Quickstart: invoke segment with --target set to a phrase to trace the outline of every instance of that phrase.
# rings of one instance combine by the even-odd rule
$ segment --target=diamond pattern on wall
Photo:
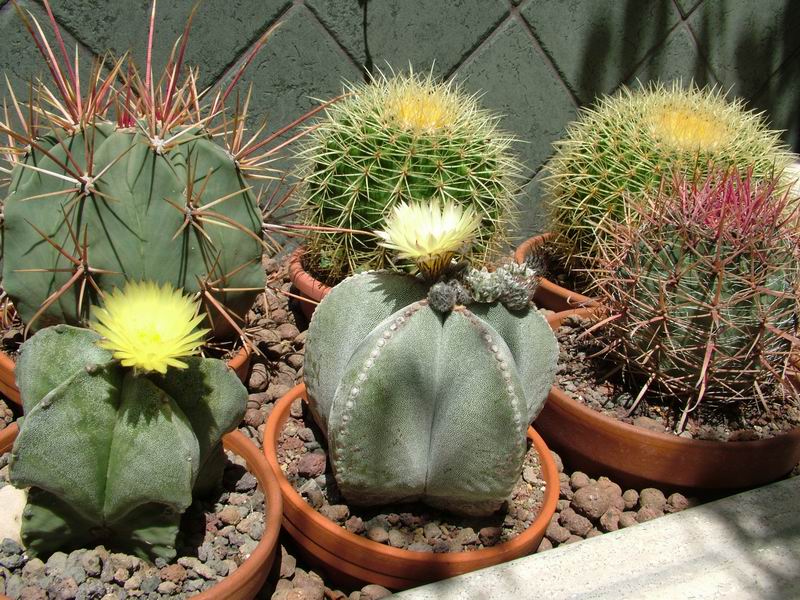
[[[582,102],[591,102],[595,95],[609,93],[633,73],[637,66],[654,47],[665,39],[680,18],[671,0],[654,0],[643,2],[639,0],[574,0],[554,2],[547,0],[528,0],[520,10],[536,36]]]
[[[362,81],[365,69],[408,66],[425,73],[435,61],[434,73],[453,76],[470,91],[484,90],[483,105],[504,114],[501,125],[526,143],[516,145],[531,175],[537,173],[579,105],[591,104],[597,94],[613,92],[620,84],[677,79],[720,85],[745,98],[752,107],[763,110],[776,128],[787,129],[785,139],[800,149],[800,2],[793,0],[447,0],[203,0],[196,16],[187,53],[187,64],[199,65],[203,86],[223,82],[261,34],[273,23],[281,23],[248,71],[242,91],[253,83],[253,128],[268,117],[270,130],[286,123],[316,104],[312,98],[325,99],[340,93],[343,80]],[[143,65],[150,0],[51,0],[53,10],[65,33],[65,41],[72,49],[77,42],[87,73],[93,56],[110,49],[118,54],[132,48],[136,61]],[[26,81],[46,69],[9,1],[0,0],[0,63],[20,96],[27,96]],[[159,2],[154,66],[163,66],[175,37],[179,35],[194,1]],[[528,184],[521,200],[520,232],[526,234],[544,226],[537,177]],[[42,0],[19,0],[45,24]]]
[[[508,4],[503,0],[449,0],[445,2],[424,2],[385,0],[370,0],[367,5],[367,39],[375,67],[385,71],[388,64],[396,70],[402,70],[411,64],[416,71],[427,72],[432,68],[437,75],[445,75],[451,72],[469,53],[503,18],[508,11]]]

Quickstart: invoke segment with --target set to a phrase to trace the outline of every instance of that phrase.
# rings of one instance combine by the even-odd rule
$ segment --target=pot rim
[[[493,558],[508,556],[532,538],[544,533],[555,510],[560,491],[559,476],[553,457],[544,441],[532,428],[528,427],[528,435],[539,454],[543,477],[546,486],[542,506],[537,516],[528,528],[511,540],[492,547],[478,550],[436,554],[412,551],[387,546],[347,531],[310,507],[286,478],[277,461],[277,447],[279,436],[294,400],[302,397],[306,402],[305,385],[301,383],[293,388],[275,404],[264,432],[264,453],[277,477],[285,502],[302,513],[303,523],[320,528],[345,544],[356,547],[360,552],[375,555],[387,563],[401,561],[411,568],[436,565],[462,566],[489,561]],[[394,575],[387,569],[383,574]]]
[[[752,452],[778,445],[783,445],[788,439],[795,438],[800,439],[800,427],[782,433],[769,438],[733,442],[712,440],[702,440],[682,438],[678,436],[649,430],[617,420],[591,408],[576,400],[555,384],[549,393],[547,402],[555,402],[574,415],[588,422],[594,423],[593,427],[618,435],[635,436],[644,440],[653,447],[671,448],[680,447],[688,450],[707,451],[712,448],[718,449],[725,445],[743,452]],[[553,330],[557,330],[563,320],[570,316],[589,316],[597,310],[592,308],[582,308],[563,311],[548,316],[547,320]]]

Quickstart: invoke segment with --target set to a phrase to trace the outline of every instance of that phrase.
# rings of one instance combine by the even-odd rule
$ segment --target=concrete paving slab
[[[481,600],[539,598],[551,600],[566,599],[640,599],[676,600],[737,599],[780,600],[800,597],[800,478],[796,477],[622,530],[479,571],[393,595],[399,600]]]

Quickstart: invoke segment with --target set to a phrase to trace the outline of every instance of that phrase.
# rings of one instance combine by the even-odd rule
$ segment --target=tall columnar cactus
[[[305,377],[312,415],[328,437],[330,456],[339,488],[349,502],[368,505],[396,501],[417,500],[458,513],[481,514],[497,510],[520,476],[526,448],[526,428],[541,410],[554,377],[558,351],[554,336],[544,318],[534,310],[511,311],[500,304],[458,304],[445,314],[433,310],[426,299],[428,284],[398,273],[374,272],[351,276],[333,289],[317,308],[310,324],[306,350]]]
[[[628,208],[640,216],[608,231],[617,253],[609,254],[595,273],[600,298],[611,314],[600,334],[609,352],[640,385],[639,400],[647,390],[651,399],[661,396],[677,410],[676,427],[680,431],[689,412],[700,404],[737,411],[752,402],[757,409],[767,398],[792,392],[793,387],[781,385],[796,358],[792,359],[798,324],[797,294],[800,289],[800,237],[798,233],[797,202],[789,202],[789,194],[775,192],[774,183],[753,180],[752,173],[740,176],[735,173],[716,172],[697,183],[678,177],[667,193],[650,195],[645,202]]]
[[[195,323],[186,320],[196,306],[170,308],[168,297],[150,288],[141,288],[137,297],[160,299],[152,309],[161,313],[143,318],[143,323],[120,324],[127,300],[116,293],[103,314],[110,333],[105,341],[94,331],[61,325],[40,330],[22,345],[16,372],[25,414],[12,453],[9,476],[16,487],[30,487],[27,505],[23,513],[22,536],[29,555],[46,556],[57,550],[78,548],[103,543],[132,552],[144,558],[174,558],[176,536],[182,513],[191,504],[193,495],[207,492],[219,483],[225,461],[220,436],[236,427],[243,415],[247,396],[246,389],[222,361],[193,357],[177,360],[201,343],[191,331]],[[166,369],[177,364],[185,367]]]
[[[474,259],[481,263],[504,243],[506,228],[512,215],[519,165],[509,152],[510,138],[496,128],[497,117],[479,108],[474,97],[466,95],[452,85],[411,74],[388,77],[381,76],[370,83],[351,87],[345,97],[327,110],[327,115],[309,135],[309,142],[302,154],[304,182],[303,200],[307,225],[345,228],[369,232],[381,228],[392,207],[402,201],[446,200],[474,207],[481,221],[481,228],[475,244]],[[383,268],[389,264],[388,256],[373,237],[366,235],[319,232],[309,239],[306,267],[333,284],[358,270]]]
[[[636,92],[625,88],[618,95],[602,99],[595,108],[584,110],[579,120],[571,125],[565,138],[556,144],[556,153],[546,166],[546,191],[551,212],[551,228],[565,256],[590,262],[602,254],[601,246],[609,239],[605,232],[611,225],[626,219],[626,199],[656,191],[665,175],[668,184],[675,169],[690,177],[705,175],[711,168],[752,167],[755,178],[769,178],[780,173],[792,161],[792,156],[780,141],[778,132],[767,129],[761,115],[745,109],[741,100],[728,101],[719,90],[690,87],[683,89],[676,83],[669,89],[658,83]]]
[[[183,72],[183,60],[191,19],[160,80],[153,80],[149,58],[143,80],[132,62],[126,66],[119,60],[105,75],[99,62],[82,90],[76,68],[64,48],[54,20],[58,44],[54,52],[32,16],[24,18],[51,71],[56,92],[40,84],[30,108],[20,104],[12,94],[12,107],[0,129],[13,143],[5,152],[11,174],[4,206],[2,284],[23,320],[33,328],[62,323],[77,325],[88,321],[90,307],[105,293],[127,281],[145,279],[168,283],[201,295],[213,329],[220,336],[236,330],[266,281],[260,262],[264,243],[262,236],[262,210],[250,182],[264,178],[270,138],[248,140],[244,134],[247,100],[231,109],[224,106],[239,76],[208,102],[195,90],[196,72]],[[64,67],[55,59],[61,49]]]

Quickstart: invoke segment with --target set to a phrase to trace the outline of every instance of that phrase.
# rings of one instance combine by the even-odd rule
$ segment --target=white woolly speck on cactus
[[[402,202],[395,206],[383,230],[375,233],[383,240],[380,245],[391,250],[395,250],[400,258],[412,260],[427,279],[431,280],[436,279],[459,252],[463,253],[478,231],[480,219],[471,207],[464,207],[446,201],[441,205],[436,199],[425,203],[410,203]]]

